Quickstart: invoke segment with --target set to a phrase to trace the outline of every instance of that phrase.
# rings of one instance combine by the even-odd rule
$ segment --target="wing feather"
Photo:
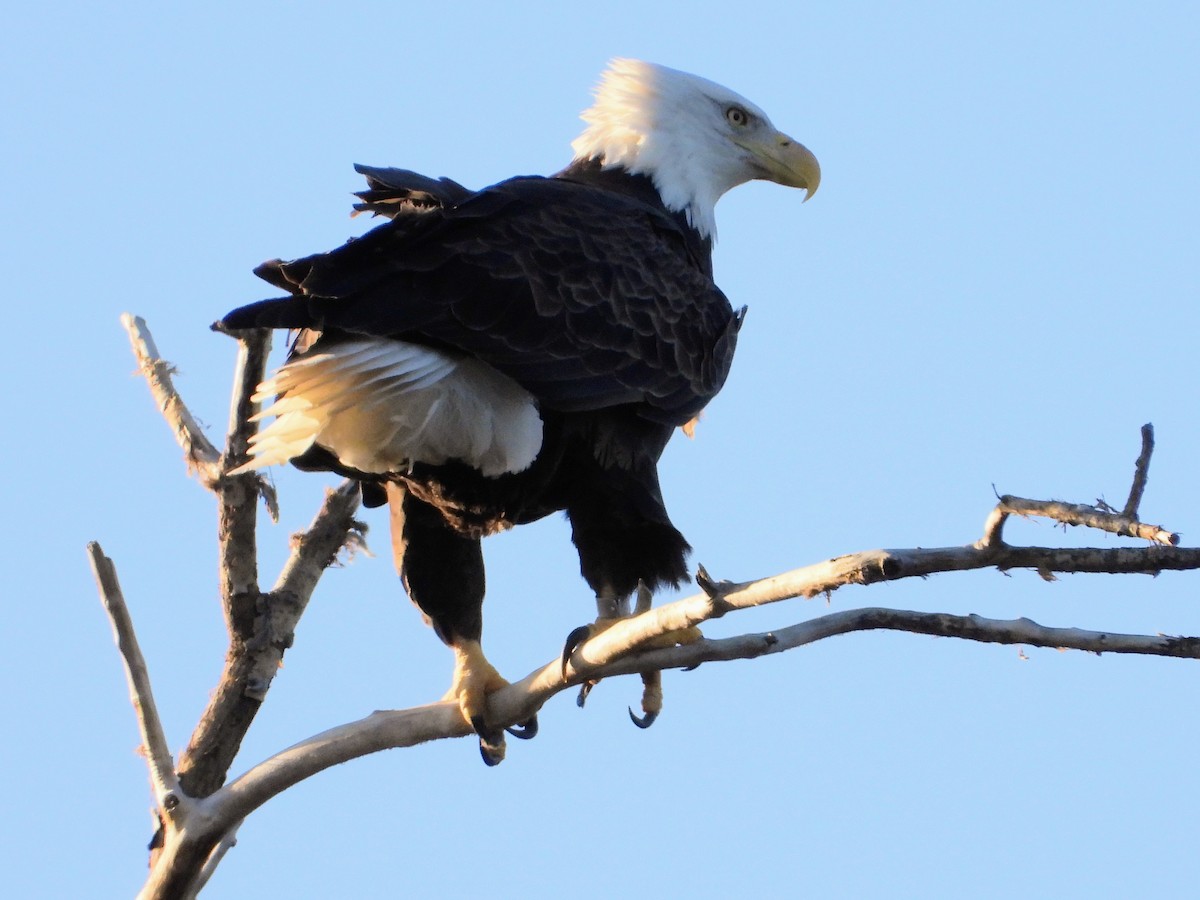
[[[487,363],[517,381],[546,408],[575,412],[635,403],[647,418],[676,425],[686,423],[718,392],[728,374],[740,318],[691,253],[680,223],[664,210],[617,192],[564,179],[518,178],[466,196],[431,181],[416,182],[414,188],[447,205],[426,207],[420,214],[399,216],[336,250],[294,261],[266,263],[264,278],[291,291],[294,296],[237,310],[225,320],[234,327],[257,325],[304,327],[334,333],[388,337],[463,353]]]

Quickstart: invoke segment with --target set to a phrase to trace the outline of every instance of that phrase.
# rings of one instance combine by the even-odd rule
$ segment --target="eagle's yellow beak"
[[[774,131],[763,137],[746,137],[734,140],[738,145],[752,153],[762,167],[763,172],[757,178],[771,181],[786,186],[801,188],[806,190],[805,202],[815,193],[819,185],[821,176],[819,163],[816,158],[806,147],[782,132]]]

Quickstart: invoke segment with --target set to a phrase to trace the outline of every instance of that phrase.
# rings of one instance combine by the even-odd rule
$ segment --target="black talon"
[[[646,729],[653,725],[659,714],[655,713],[647,712],[644,717],[640,718],[634,714],[632,708],[627,708],[631,720],[639,729]]]
[[[487,729],[482,716],[476,716],[471,718],[470,722],[473,729],[479,738],[479,747],[481,756],[485,764],[490,767],[498,765],[505,757],[505,746],[503,735],[499,732],[491,731]]]
[[[580,690],[576,702],[578,707],[582,709],[585,706],[586,700],[592,690],[595,686],[596,682],[585,682],[580,686]]]
[[[538,732],[538,723],[536,714],[525,722],[517,724],[513,726],[506,727],[505,731],[510,735],[521,740],[529,740],[535,737]]]
[[[562,674],[565,680],[567,667],[570,657],[574,651],[590,637],[591,633],[591,626],[583,625],[572,630],[568,635],[566,639],[562,655]]]

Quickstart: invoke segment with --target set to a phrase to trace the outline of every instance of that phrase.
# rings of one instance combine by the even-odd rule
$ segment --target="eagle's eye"
[[[737,106],[729,106],[725,114],[728,122],[732,125],[739,128],[744,127],[749,124],[750,117],[748,113],[743,109]]]

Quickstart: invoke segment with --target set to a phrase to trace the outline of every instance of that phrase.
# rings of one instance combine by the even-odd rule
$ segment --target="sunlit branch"
[[[127,332],[140,371],[147,381],[160,411],[171,427],[177,441],[184,451],[190,468],[194,469],[205,486],[212,486],[220,476],[220,454],[204,434],[202,429],[182,400],[172,381],[173,367],[162,358],[143,318],[126,313],[121,316],[121,321]]]
[[[231,846],[242,821],[272,797],[326,768],[367,754],[472,733],[455,702],[441,702],[409,710],[381,712],[329,730],[277,753],[226,785],[228,770],[271,684],[320,577],[342,551],[363,546],[364,525],[353,518],[360,500],[358,484],[348,481],[329,493],[309,528],[293,538],[291,555],[269,593],[258,588],[255,506],[260,494],[275,515],[274,491],[257,472],[231,477],[224,473],[245,461],[255,428],[253,395],[264,374],[269,344],[268,332],[238,332],[239,352],[225,452],[217,453],[181,400],[143,320],[126,315],[122,319],[154,398],[203,483],[218,496],[222,602],[231,634],[226,667],[176,771],[155,709],[149,681],[112,565],[94,543],[88,548],[126,669],[158,803],[161,828],[143,897],[192,897],[200,890]],[[701,567],[696,579],[701,592],[655,609],[640,595],[636,616],[616,623],[574,649],[565,665],[559,657],[488,697],[488,722],[497,726],[527,722],[553,695],[583,682],[639,673],[656,709],[663,670],[783,652],[838,635],[882,629],[987,642],[1200,659],[1200,638],[1128,634],[1046,627],[1026,619],[1010,620],[875,608],[830,613],[771,632],[665,646],[697,626],[744,609],[796,598],[812,598],[845,587],[966,570],[1026,568],[1051,581],[1057,573],[1145,573],[1200,568],[1200,548],[1180,548],[1178,534],[1137,519],[1153,448],[1153,430],[1146,425],[1128,502],[1120,514],[1099,500],[1094,506],[1002,496],[988,518],[981,540],[963,546],[862,551],[742,584],[712,579]],[[1013,516],[1045,516],[1057,522],[1148,540],[1153,546],[1067,549],[1012,546],[1003,539],[1004,524]]]
[[[122,592],[112,560],[105,556],[99,544],[93,541],[87,547],[92,568],[103,603],[113,629],[115,641],[124,664],[131,700],[136,716],[155,797],[159,807],[170,811],[177,808],[180,796],[178,780],[173,761],[154,699],[148,670],[137,640],[131,617]]]
[[[973,615],[964,616],[878,608],[868,608],[831,613],[772,632],[712,640],[621,656],[587,669],[586,678],[602,678],[762,656],[781,652],[852,632],[884,629],[984,642],[1075,649],[1099,653],[1126,653],[1200,659],[1200,638],[1125,634],[1043,626],[1028,619],[995,620]],[[327,768],[368,754],[471,733],[453,703],[439,703],[407,710],[383,711],[325,732],[282,751],[244,774],[211,798],[223,818],[242,818],[285,789]],[[560,662],[556,659],[521,680],[489,696],[489,715],[495,722],[514,723],[523,721],[551,697],[583,680],[580,674],[563,681]],[[694,597],[671,606],[694,604]]]

